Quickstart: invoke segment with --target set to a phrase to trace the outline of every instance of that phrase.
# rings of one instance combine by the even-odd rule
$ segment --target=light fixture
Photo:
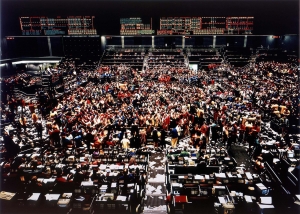
[[[44,60],[39,60],[41,61],[37,60],[28,61],[24,60],[20,60],[22,61],[17,61],[12,63],[12,64],[16,64],[31,63],[57,63],[60,61],[58,60],[46,60],[48,61]]]

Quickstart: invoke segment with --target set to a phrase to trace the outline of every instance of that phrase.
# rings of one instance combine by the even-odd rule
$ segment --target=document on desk
[[[248,180],[252,180],[253,178],[250,172],[246,172],[245,174]]]
[[[219,201],[221,204],[226,203],[225,198],[223,197],[218,197]]]
[[[71,198],[72,197],[72,193],[63,193],[62,197],[65,198]]]
[[[108,187],[108,185],[103,185],[105,184],[101,185],[100,190],[102,188],[103,190],[103,188],[107,189]]]
[[[113,170],[114,170],[118,168],[117,165],[110,165],[110,169]]]
[[[43,179],[43,183],[47,184],[48,182],[51,183],[51,182],[55,182],[55,179]]]
[[[194,179],[197,180],[203,180],[205,178],[203,176],[199,175],[195,175]]]
[[[251,196],[245,195],[244,197],[247,203],[252,203],[253,202]]]
[[[32,196],[27,199],[29,202],[29,200],[36,201],[39,199],[40,193],[33,193]]]
[[[106,165],[102,164],[101,164],[99,168],[101,169],[99,170],[105,170],[106,169]]]
[[[54,200],[58,200],[60,196],[60,194],[47,194],[45,195],[46,199],[46,200],[50,201]]]
[[[226,178],[226,174],[224,173],[215,173],[215,176],[219,178]]]
[[[261,204],[270,204],[268,205],[272,204],[272,197],[260,197]]]
[[[272,205],[258,204],[261,209],[274,208],[276,208]]]
[[[126,196],[117,196],[116,201],[126,201],[127,197],[126,199]]]
[[[7,200],[11,200],[16,193],[13,193],[2,191],[0,193],[0,199]]]
[[[81,186],[93,186],[93,181],[82,181],[81,184]]]

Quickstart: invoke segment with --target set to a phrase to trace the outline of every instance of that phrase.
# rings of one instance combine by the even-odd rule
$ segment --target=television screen
[[[244,179],[238,179],[238,183],[242,184],[243,182],[244,184]]]
[[[263,189],[261,193],[263,195],[268,195],[269,193],[269,189]]]
[[[287,155],[288,158],[293,158],[294,157],[294,153],[292,152],[288,152]]]
[[[228,179],[224,179],[223,182],[224,183],[229,183],[229,180]]]
[[[220,196],[226,195],[226,191],[225,190],[221,190],[220,189],[216,190],[217,195]]]

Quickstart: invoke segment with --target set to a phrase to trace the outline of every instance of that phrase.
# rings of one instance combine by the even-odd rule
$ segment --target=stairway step
[[[161,210],[145,210],[141,213],[148,214],[167,214],[167,211]]]

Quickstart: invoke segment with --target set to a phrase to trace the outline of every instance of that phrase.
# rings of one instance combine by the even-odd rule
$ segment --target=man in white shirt
[[[121,139],[122,148],[125,149],[129,149],[130,147],[130,143],[129,139],[124,136],[122,140]]]

